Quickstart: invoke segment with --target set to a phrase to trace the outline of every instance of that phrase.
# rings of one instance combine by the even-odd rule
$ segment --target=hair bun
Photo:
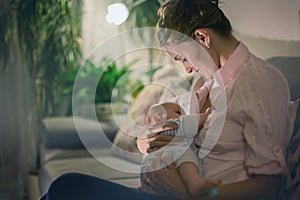
[[[217,7],[219,3],[219,0],[211,0],[211,3],[216,5]]]
[[[219,0],[195,0],[199,3],[197,4],[211,6],[216,7],[214,6],[218,7],[219,3]]]

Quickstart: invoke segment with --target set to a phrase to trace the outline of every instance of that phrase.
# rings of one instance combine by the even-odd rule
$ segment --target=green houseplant
[[[76,69],[79,65],[81,61],[82,55],[80,43],[81,30],[82,0],[59,0],[55,1],[41,0],[24,0],[19,2],[17,6],[18,12],[17,12],[19,40],[21,44],[21,49],[28,64],[30,73],[35,83],[36,101],[37,107],[42,117],[57,115],[57,106],[62,100],[60,95],[57,90],[57,86],[56,79],[62,74]]]
[[[97,64],[88,59],[82,65],[79,70],[71,70],[59,76],[57,82],[60,86],[59,93],[63,96],[69,96],[73,94],[73,104],[78,105],[84,105],[89,102],[95,102],[97,115],[102,117],[113,112],[121,112],[121,108],[122,104],[127,102],[130,98],[134,99],[139,92],[143,89],[142,81],[140,79],[132,77],[130,67],[137,61],[133,61],[125,65],[118,66],[117,62],[110,58],[105,57],[101,59],[99,63]],[[69,109],[68,114],[72,114],[71,106],[71,102],[69,102]],[[78,85],[74,90],[73,86],[76,78]],[[93,94],[95,85],[97,85],[95,94]],[[113,111],[111,108],[111,104],[115,105]],[[78,109],[84,109],[83,107]],[[95,99],[91,98],[95,97]]]

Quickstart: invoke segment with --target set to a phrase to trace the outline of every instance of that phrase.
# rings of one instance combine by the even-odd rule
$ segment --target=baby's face
[[[156,104],[154,105],[150,108],[148,113],[149,121],[151,124],[152,125],[153,125],[166,122],[167,118],[167,112],[165,108],[162,104]]]
[[[184,112],[184,111],[181,107],[181,106],[175,103],[168,102],[166,103],[162,103],[162,106],[165,108],[167,116],[167,119],[178,118],[182,115],[186,114]]]
[[[185,114],[184,110],[181,107],[181,106],[175,103],[167,102],[159,104],[157,104],[152,106],[150,109],[148,113],[148,117],[147,115],[144,123],[148,125],[150,122],[153,126],[153,124],[163,123],[167,121],[169,119],[175,118],[179,118],[180,116]]]

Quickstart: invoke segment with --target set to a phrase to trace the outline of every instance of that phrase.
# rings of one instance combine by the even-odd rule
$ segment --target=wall
[[[300,1],[298,0],[231,0],[222,0],[221,6],[224,10],[227,15],[238,32],[252,36],[257,37],[265,37],[269,39],[282,40],[290,41],[291,40],[300,40],[300,12],[299,14],[300,6]]]
[[[223,0],[221,7],[230,20],[235,31],[235,35],[246,44],[253,53],[263,58],[280,55],[287,56],[300,56],[300,0],[250,0]]]
[[[106,10],[108,5],[110,4],[111,0],[84,0],[83,16],[82,23],[82,31],[83,41],[82,41],[84,56],[88,56],[95,47],[111,37],[119,32],[118,26],[111,24],[107,23],[105,18],[106,16],[107,10]],[[113,48],[115,47],[110,47]]]
[[[275,56],[300,56],[300,40],[296,41],[289,41],[283,40],[269,39],[265,37],[257,37],[239,33],[235,33],[238,39],[242,41],[247,45],[251,52],[252,52],[256,55],[264,59]]]
[[[300,4],[300,0],[235,0],[223,0],[220,5],[230,20],[235,31],[235,35],[246,44],[253,53],[263,58],[279,55],[300,55],[300,15],[299,17]],[[84,51],[86,55],[97,45],[118,33],[119,30],[117,26],[109,24],[105,21],[106,12],[106,7],[112,2],[116,2],[118,1],[106,0],[99,1],[95,0],[85,0],[85,12],[83,22],[83,43]],[[107,49],[107,52],[119,47],[115,46],[111,46],[112,49]],[[122,41],[120,41],[119,46],[122,47]]]

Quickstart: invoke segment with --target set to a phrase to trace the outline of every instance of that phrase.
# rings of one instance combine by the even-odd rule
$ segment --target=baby
[[[208,188],[208,187],[217,185],[221,183],[220,179],[202,178],[203,170],[201,166],[201,161],[197,155],[197,148],[193,145],[186,147],[179,145],[175,152],[168,152],[167,156],[174,160],[177,168],[182,179],[191,196],[196,196],[200,195],[203,190]],[[185,135],[184,131],[180,127],[180,116],[184,116],[186,114],[179,104],[168,102],[163,103],[154,105],[150,108],[145,117],[145,124],[153,127],[157,126],[161,126],[165,124],[169,124],[173,123],[177,124],[179,128],[175,130],[171,130],[160,133],[160,134],[165,135],[171,135],[175,136],[184,137]],[[142,164],[142,173],[144,167],[148,166],[153,158],[150,154],[145,157]],[[143,180],[141,176],[141,184],[142,188],[147,190],[155,192],[151,186]],[[202,126],[206,119],[201,118],[199,127],[203,127]],[[195,136],[197,131],[192,135]],[[186,143],[185,146],[190,144]]]

